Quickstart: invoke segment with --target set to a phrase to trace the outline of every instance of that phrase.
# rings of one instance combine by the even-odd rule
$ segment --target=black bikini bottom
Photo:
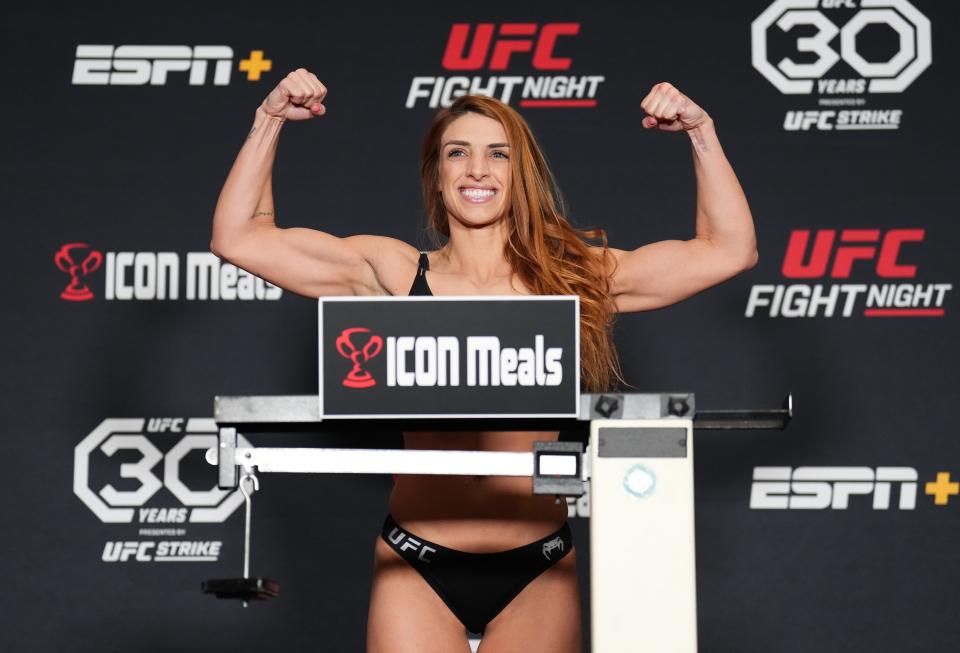
[[[418,571],[450,609],[471,633],[482,633],[486,625],[495,617],[533,580],[567,554],[574,546],[567,522],[554,533],[527,545],[506,551],[490,553],[470,553],[447,548],[414,535],[398,526],[391,516],[387,515],[380,535],[388,545]]]

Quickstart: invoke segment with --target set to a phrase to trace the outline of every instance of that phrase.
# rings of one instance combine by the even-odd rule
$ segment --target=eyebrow
[[[444,144],[444,148],[449,145],[472,146],[470,142],[457,140],[451,140]],[[509,147],[509,143],[492,143],[487,145],[488,148],[496,148]]]

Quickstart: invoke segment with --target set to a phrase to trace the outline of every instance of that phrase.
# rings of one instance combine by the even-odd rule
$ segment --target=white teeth
[[[464,188],[459,191],[470,199],[480,199],[490,197],[494,195],[495,191],[488,189],[484,189]]]

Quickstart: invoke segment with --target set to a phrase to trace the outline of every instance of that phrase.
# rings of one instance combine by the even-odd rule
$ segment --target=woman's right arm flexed
[[[271,180],[272,168],[280,132],[285,122],[306,120],[325,114],[323,103],[327,90],[312,73],[299,68],[282,80],[257,109],[253,125],[221,191],[214,217],[211,250],[220,257],[287,290],[310,297],[326,295],[365,295],[404,292],[390,279],[382,279],[376,270],[405,269],[407,260],[415,261],[416,255],[414,248],[395,239],[365,235],[340,238],[317,230],[302,228],[279,228],[275,223]]]

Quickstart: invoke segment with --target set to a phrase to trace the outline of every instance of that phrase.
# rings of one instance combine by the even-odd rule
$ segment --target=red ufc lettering
[[[840,242],[857,244],[842,244],[836,247],[836,252],[830,274],[832,278],[849,279],[855,261],[877,259],[876,270],[878,276],[885,278],[911,278],[916,276],[916,266],[899,264],[897,260],[903,243],[922,241],[926,232],[922,229],[894,229],[887,232],[883,238],[878,257],[876,244],[880,241],[880,229],[846,229],[841,231]],[[836,230],[817,230],[809,260],[804,261],[810,238],[810,230],[794,230],[791,234],[782,268],[783,276],[790,278],[818,278],[825,275],[836,236]]]
[[[476,70],[482,68],[487,55],[494,30],[494,25],[487,23],[477,24],[473,41],[468,55],[464,58],[463,54],[470,28],[470,24],[453,24],[442,63],[444,69],[453,70]]]
[[[835,237],[835,230],[818,230],[809,262],[804,265],[803,258],[808,245],[810,230],[794,230],[791,234],[782,268],[783,275],[788,278],[819,278],[825,273]]]
[[[916,276],[916,265],[898,265],[897,260],[901,244],[905,242],[922,242],[925,235],[925,229],[894,229],[886,233],[878,261],[877,270],[879,277],[893,277],[912,278]]]
[[[541,70],[566,70],[570,68],[572,62],[571,58],[559,58],[552,55],[558,37],[562,35],[577,35],[580,27],[579,23],[552,23],[546,25],[542,28],[536,49],[533,58],[533,68]]]
[[[478,70],[482,68],[493,45],[488,69],[497,71],[506,70],[514,53],[533,52],[533,68],[543,70],[567,70],[571,65],[572,59],[553,56],[558,37],[578,34],[580,23],[551,23],[544,25],[537,36],[537,23],[504,23],[500,25],[495,43],[493,38],[495,26],[490,23],[477,23],[472,42],[467,50],[471,24],[460,23],[452,25],[442,63],[446,70]],[[537,37],[533,38],[502,38],[498,37]]]
[[[865,260],[872,260],[876,253],[876,246],[838,246],[831,276],[835,278],[850,278],[853,262],[858,259]],[[875,243],[879,240],[880,230],[852,230],[844,229],[841,234],[841,242]]]
[[[508,66],[510,57],[515,52],[527,52],[532,49],[533,41],[529,39],[515,39],[507,40],[499,39],[495,44],[489,68],[493,70],[506,70]],[[535,36],[537,25],[532,23],[509,23],[500,25],[499,35],[504,36]]]

